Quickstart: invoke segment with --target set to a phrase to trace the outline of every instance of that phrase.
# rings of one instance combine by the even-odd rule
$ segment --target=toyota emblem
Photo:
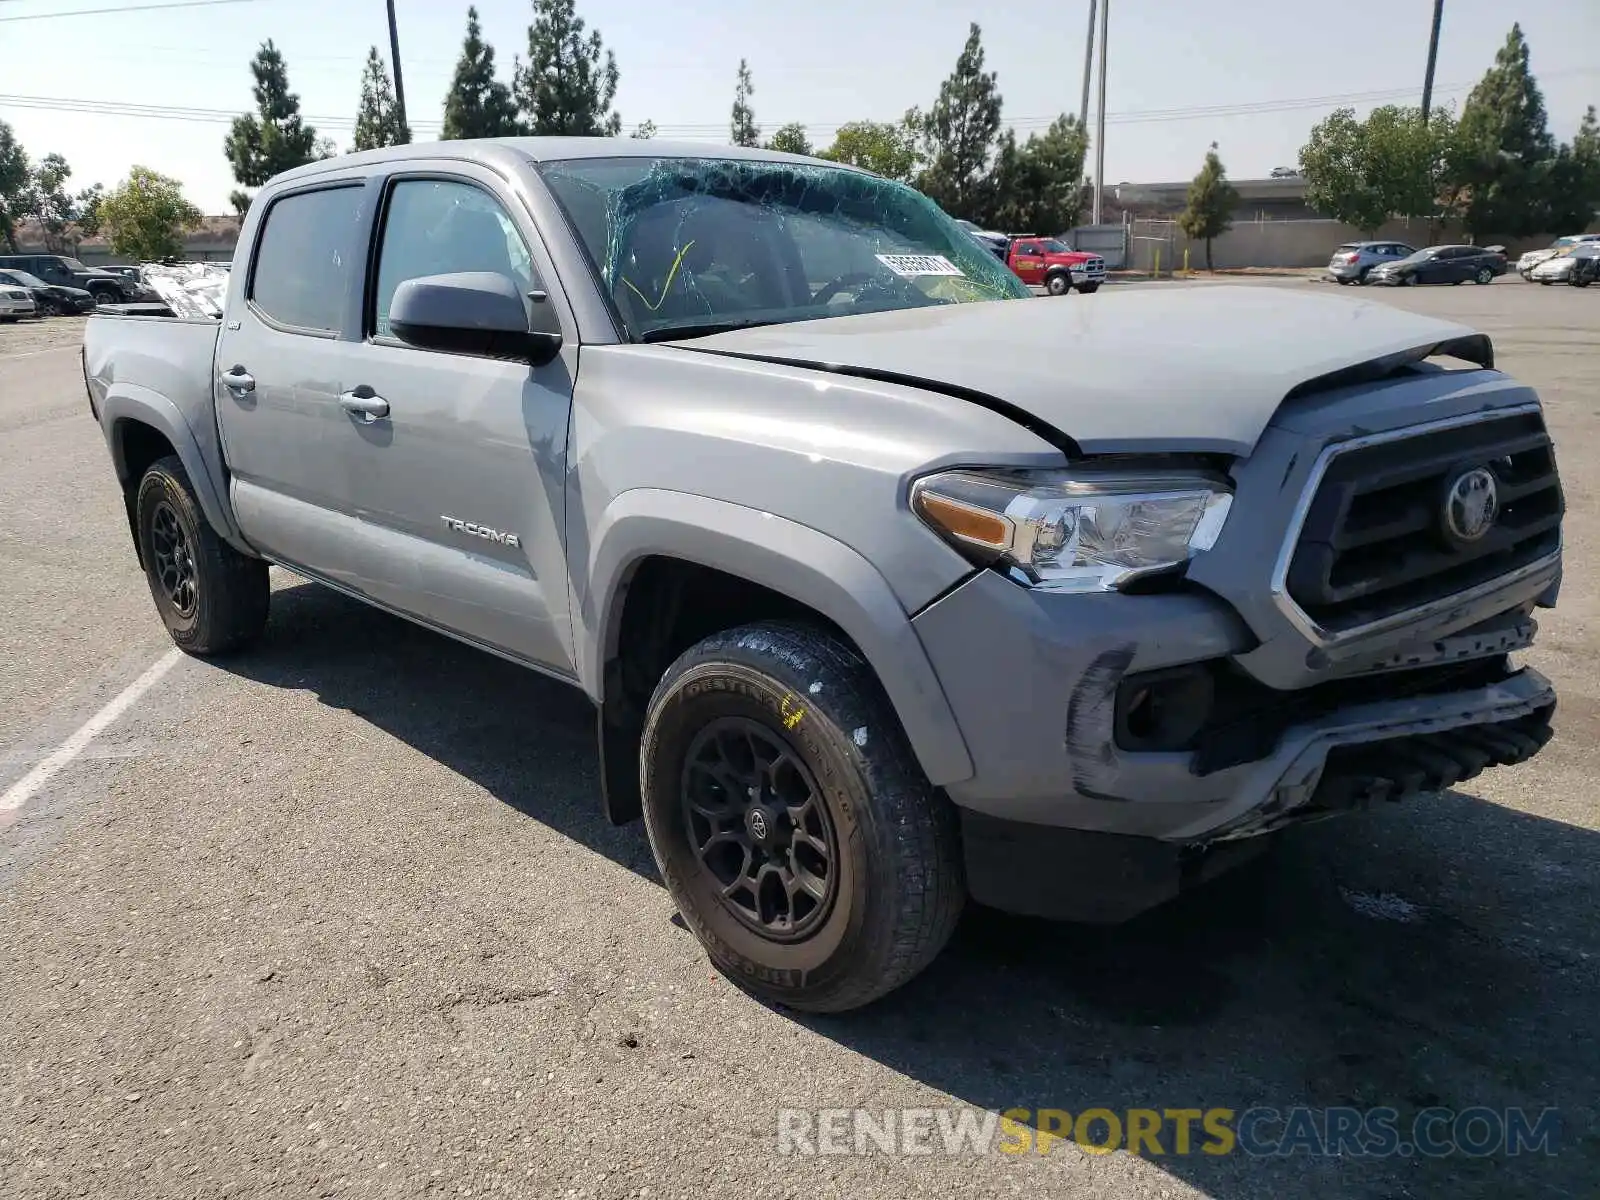
[[[1498,489],[1494,474],[1486,467],[1474,467],[1457,476],[1448,487],[1443,515],[1446,530],[1452,539],[1464,543],[1473,543],[1483,538],[1494,525],[1499,511]]]
[[[749,818],[749,826],[752,836],[758,841],[764,841],[768,831],[765,815],[758,809],[752,811]]]

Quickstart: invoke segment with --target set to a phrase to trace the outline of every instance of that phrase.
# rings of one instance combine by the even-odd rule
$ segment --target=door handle
[[[225,387],[232,391],[243,393],[254,392],[256,385],[256,380],[242,366],[236,364],[222,375],[222,381]]]
[[[353,390],[341,393],[338,398],[341,406],[364,422],[369,423],[388,416],[390,411],[389,403],[367,386],[363,385]]]

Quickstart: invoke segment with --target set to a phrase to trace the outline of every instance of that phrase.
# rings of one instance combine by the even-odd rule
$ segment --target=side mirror
[[[530,325],[527,303],[516,282],[508,276],[492,272],[466,272],[419,277],[402,282],[396,290],[390,309],[390,330],[404,343],[422,349],[473,354],[543,365],[554,359],[563,344],[558,324],[546,299],[537,304],[537,319]]]

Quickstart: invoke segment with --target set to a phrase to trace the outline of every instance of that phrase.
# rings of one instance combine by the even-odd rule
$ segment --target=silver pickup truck
[[[1562,494],[1538,396],[1496,370],[1484,335],[1381,305],[1275,288],[1116,289],[1093,305],[1034,296],[954,222],[911,189],[850,168],[761,151],[599,138],[418,144],[334,159],[287,173],[260,191],[245,221],[221,321],[97,315],[85,331],[84,371],[157,609],[179,647],[202,656],[236,650],[264,632],[271,563],[581,688],[596,706],[605,814],[618,823],[642,816],[663,881],[715,964],[761,996],[804,1010],[848,1010],[901,985],[938,954],[967,899],[1025,914],[1115,922],[1245,857],[1281,826],[1436,790],[1535,753],[1550,737],[1552,685],[1513,662],[1560,583]]]

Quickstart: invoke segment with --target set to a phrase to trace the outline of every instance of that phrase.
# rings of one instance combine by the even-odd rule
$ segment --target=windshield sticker
[[[901,255],[877,254],[876,258],[898,276],[909,278],[937,276],[966,278],[964,272],[943,255],[923,255],[905,254]]]

